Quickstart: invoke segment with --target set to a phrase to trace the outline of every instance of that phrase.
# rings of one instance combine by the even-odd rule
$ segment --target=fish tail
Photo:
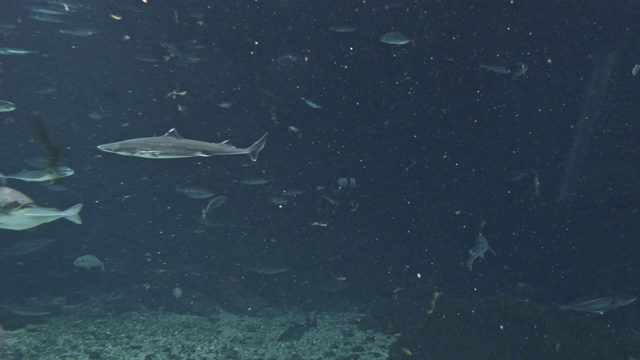
[[[79,213],[83,206],[84,205],[80,203],[73,206],[69,208],[64,211],[65,215],[65,219],[77,224],[82,224],[82,221],[79,215]]]
[[[248,148],[247,147],[248,154],[252,161],[256,161],[258,156],[258,154],[264,147],[266,143],[268,133],[265,133],[261,138]]]

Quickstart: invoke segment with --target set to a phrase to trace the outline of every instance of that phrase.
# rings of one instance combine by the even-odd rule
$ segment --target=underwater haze
[[[639,257],[640,53],[640,11],[633,2],[421,1],[150,1],[7,0],[0,11],[0,169],[4,190],[0,192],[0,348],[7,359],[111,358],[150,359],[640,359]]]

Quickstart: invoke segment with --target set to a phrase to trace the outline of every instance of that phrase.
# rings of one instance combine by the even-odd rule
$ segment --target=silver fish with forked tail
[[[78,204],[73,206],[65,210],[61,210],[53,208],[46,208],[38,206],[34,204],[30,204],[6,211],[0,214],[0,228],[11,230],[25,230],[62,218],[66,219],[77,224],[83,224],[79,214],[83,204]]]

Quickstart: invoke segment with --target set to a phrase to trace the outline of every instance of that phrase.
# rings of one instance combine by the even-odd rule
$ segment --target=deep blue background
[[[82,201],[82,227],[63,220],[21,233],[2,230],[0,242],[9,242],[40,237],[55,237],[56,243],[26,258],[0,259],[0,277],[30,276],[21,289],[2,289],[4,298],[63,293],[70,290],[29,285],[34,278],[63,277],[74,290],[97,282],[139,284],[147,282],[140,269],[176,269],[188,276],[187,265],[211,274],[237,274],[236,263],[280,263],[293,268],[283,286],[294,288],[312,276],[344,275],[362,297],[389,296],[396,287],[442,290],[450,296],[479,296],[534,288],[522,296],[549,303],[610,290],[637,292],[638,247],[638,79],[631,76],[631,69],[638,61],[638,7],[606,4],[543,2],[441,2],[271,1],[267,2],[141,1],[88,2],[90,8],[65,16],[66,24],[51,24],[28,20],[29,8],[43,3],[13,0],[3,3],[0,22],[18,26],[0,39],[1,46],[38,50],[36,55],[0,57],[0,98],[16,103],[17,111],[0,114],[1,173],[12,173],[26,168],[22,160],[42,153],[31,120],[42,117],[54,142],[65,145],[69,165],[78,173],[62,183],[71,190],[55,193],[38,185],[12,181],[8,184],[31,196],[39,205],[65,208]],[[617,44],[623,46],[587,158],[575,201],[559,202],[556,198],[595,54]],[[153,161],[98,152],[96,144],[162,134],[175,126],[185,138],[216,142],[231,139],[236,146],[248,146],[268,130],[268,143],[255,164],[241,156]],[[228,223],[249,225],[253,228],[205,228],[193,219],[207,202],[189,199],[174,190],[175,184],[205,186],[231,198],[218,215]],[[484,220],[483,233],[497,252],[468,270],[464,263]],[[106,261],[107,274],[101,278],[72,267],[72,259],[89,252]],[[359,186],[334,207],[321,196],[331,195],[338,177],[355,177]],[[509,65],[521,60],[530,70],[520,78],[478,70],[478,64]],[[541,195],[534,197],[532,179],[505,183],[503,174],[518,169],[537,169],[541,182]],[[203,58],[201,62],[162,61],[162,43],[172,43],[185,53]],[[395,29],[415,39],[415,43],[397,47],[379,42],[380,35]],[[281,209],[267,201],[284,189],[307,190]],[[98,28],[101,33],[85,38],[62,35],[57,30],[76,27]],[[242,178],[266,177],[273,182],[260,188],[240,185]],[[332,33],[331,26],[356,24],[357,32]],[[140,62],[133,57],[144,52],[161,60],[155,63]],[[32,89],[55,87],[56,93],[35,96]],[[188,91],[185,97],[165,98],[172,90]],[[306,97],[323,106],[313,110],[300,99]],[[106,115],[99,121],[87,116],[96,110]],[[195,40],[205,47],[191,50],[186,44]],[[229,110],[216,106],[225,100],[233,104]],[[327,222],[327,227],[309,226],[313,221]],[[287,130],[288,124],[300,128],[299,134]],[[202,26],[190,13],[201,13]]]

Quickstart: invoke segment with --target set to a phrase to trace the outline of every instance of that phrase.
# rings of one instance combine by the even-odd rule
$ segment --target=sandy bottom
[[[241,359],[387,359],[389,345],[396,339],[392,335],[380,333],[362,324],[369,323],[367,315],[352,313],[316,313],[274,312],[274,316],[260,317],[235,314],[219,309],[211,317],[207,317],[143,310],[114,314],[99,314],[83,305],[65,307],[63,314],[46,316],[42,323],[28,325],[15,331],[5,331],[6,343],[2,359],[174,359],[222,359],[226,360]],[[282,334],[296,324],[309,323],[310,319],[316,319],[316,326],[298,326],[302,331],[295,333],[300,339],[277,340]]]

